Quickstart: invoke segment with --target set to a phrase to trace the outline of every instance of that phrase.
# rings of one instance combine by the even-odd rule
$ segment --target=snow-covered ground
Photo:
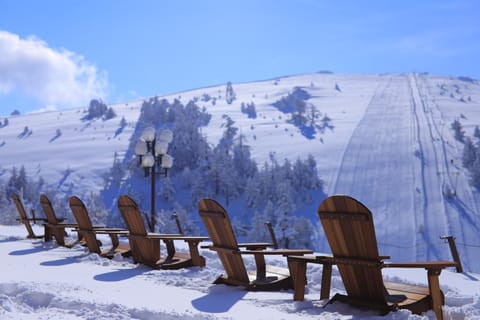
[[[381,318],[375,312],[358,310],[341,303],[334,303],[322,308],[327,301],[319,301],[321,267],[316,265],[309,266],[308,275],[309,282],[304,302],[293,302],[293,291],[267,292],[248,292],[238,287],[210,284],[223,270],[215,252],[201,249],[201,254],[206,257],[207,265],[203,268],[197,267],[172,271],[152,270],[144,266],[133,264],[130,258],[116,257],[112,260],[102,258],[95,254],[87,254],[85,247],[77,246],[69,249],[39,240],[25,240],[26,231],[23,226],[0,226],[0,254],[2,258],[0,284],[0,316],[1,320],[76,319],[250,319],[412,319],[435,319],[432,310],[420,316],[413,315],[408,311],[393,312]],[[480,319],[480,275],[472,273],[457,274],[452,270],[445,270],[440,277],[441,286],[446,296],[444,309],[445,319]],[[415,270],[385,269],[384,278],[403,282],[426,284],[426,270]],[[341,279],[334,268],[331,295],[343,291]],[[285,258],[270,258],[267,263],[282,266],[286,265]],[[248,268],[254,268],[254,262],[250,259],[245,259]],[[103,242],[108,245],[108,239],[102,238]],[[37,234],[42,232],[37,226]]]

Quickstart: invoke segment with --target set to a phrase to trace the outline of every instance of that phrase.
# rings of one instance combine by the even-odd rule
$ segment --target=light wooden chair
[[[289,269],[266,265],[265,260],[265,255],[300,255],[312,253],[312,250],[302,249],[279,249],[265,250],[269,247],[273,247],[272,243],[247,243],[239,244],[234,233],[229,217],[226,211],[219,203],[212,199],[202,199],[199,204],[199,213],[207,230],[213,244],[208,247],[211,250],[216,251],[227,275],[222,275],[213,283],[217,284],[238,285],[243,286],[249,290],[273,291],[283,289],[291,289],[293,284]],[[256,263],[256,271],[248,273],[243,260],[242,255],[253,255]]]
[[[63,246],[70,248],[81,241],[81,234],[78,234],[78,240],[69,242],[64,241],[67,236],[66,228],[76,228],[79,226],[77,224],[69,223],[62,223],[66,219],[62,217],[57,217],[54,210],[51,202],[46,195],[40,195],[40,201],[41,205],[46,217],[46,224],[45,222],[46,230],[50,231],[45,233],[45,241],[52,241],[52,235],[55,239],[58,245]]]
[[[27,238],[34,239],[39,239],[44,237],[44,235],[36,235],[33,230],[31,225],[30,222],[36,223],[38,221],[46,222],[46,219],[40,218],[36,218],[33,209],[31,209],[32,217],[33,218],[29,218],[24,207],[22,202],[18,194],[17,193],[13,193],[12,198],[19,214],[20,218],[18,219],[17,220],[24,224],[25,227],[28,233]],[[45,232],[49,232],[46,229]]]
[[[118,205],[119,209],[129,232],[128,236],[133,258],[135,262],[141,263],[149,266],[153,268],[170,269],[176,269],[194,266],[205,266],[205,261],[204,257],[200,255],[198,248],[200,242],[209,239],[206,237],[184,236],[179,234],[168,234],[148,233],[139,208],[135,201],[126,195],[119,196]],[[187,242],[189,247],[189,253],[181,253],[176,251],[174,244],[174,240],[181,240]],[[162,258],[160,250],[160,239],[165,243],[167,250],[167,255]]]
[[[123,256],[131,256],[131,251],[128,245],[121,244],[118,238],[118,235],[128,235],[128,231],[120,228],[108,228],[101,226],[93,226],[89,216],[88,211],[83,202],[77,196],[72,196],[69,200],[69,205],[76,220],[78,225],[78,231],[82,236],[86,243],[86,245],[91,253],[96,253],[104,257],[111,259],[117,252]],[[102,244],[96,237],[97,234],[107,234],[111,237],[112,248],[101,249]]]
[[[329,297],[331,269],[332,264],[337,266],[345,287],[346,294],[336,294],[329,302],[339,301],[347,303],[360,308],[375,309],[383,313],[387,313],[393,310],[408,309],[417,314],[430,310],[435,312],[437,319],[443,319],[442,308],[444,297],[439,284],[439,275],[444,268],[457,266],[456,262],[442,261],[398,263],[387,263],[383,261],[389,257],[379,255],[372,215],[370,211],[362,203],[348,196],[337,195],[328,198],[322,202],[318,209],[318,214],[334,257],[292,257],[290,262],[297,265],[298,276],[295,280],[295,289],[294,300],[303,300],[304,294],[306,264],[310,262],[325,264],[322,279],[321,299]],[[428,287],[384,281],[382,275],[382,268],[421,268],[427,270]]]

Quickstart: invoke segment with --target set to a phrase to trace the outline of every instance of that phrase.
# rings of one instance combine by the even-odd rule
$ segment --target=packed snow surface
[[[309,281],[304,302],[293,302],[293,290],[274,292],[248,292],[239,287],[211,284],[224,271],[215,253],[201,249],[201,254],[206,257],[207,265],[203,268],[197,267],[172,271],[154,270],[133,263],[131,258],[115,257],[112,261],[93,254],[88,254],[85,248],[79,245],[69,249],[39,240],[27,240],[25,228],[21,226],[0,226],[0,254],[2,261],[0,284],[0,318],[4,320],[75,319],[264,319],[435,319],[433,312],[429,311],[419,317],[405,310],[390,313],[383,317],[371,311],[362,311],[337,302],[323,307],[327,301],[319,300],[321,267],[317,265],[309,266],[307,275]],[[441,287],[445,294],[444,319],[480,319],[480,275],[472,273],[459,274],[451,270],[444,270],[440,277]],[[386,279],[415,284],[427,284],[426,270],[414,270],[388,269],[383,271]],[[344,290],[341,279],[334,267],[331,295]],[[286,258],[269,258],[267,263],[286,267]],[[245,259],[248,270],[254,268],[253,259]],[[109,245],[108,238],[101,238],[105,245]],[[35,232],[42,233],[40,227],[36,227]],[[179,246],[179,250],[187,250]]]

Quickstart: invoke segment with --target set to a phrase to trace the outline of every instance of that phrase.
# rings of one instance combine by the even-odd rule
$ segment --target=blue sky
[[[101,98],[108,103],[112,103],[230,82],[243,82],[273,78],[278,76],[329,70],[338,73],[430,72],[434,74],[459,75],[480,79],[480,1],[472,0],[385,1],[259,0],[223,0],[131,1],[95,0],[67,1],[61,0],[29,1],[0,0],[0,114],[6,115],[15,109],[26,112],[87,106],[91,98]]]

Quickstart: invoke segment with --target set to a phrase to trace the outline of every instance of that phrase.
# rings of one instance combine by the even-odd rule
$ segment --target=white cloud
[[[64,107],[75,107],[86,105],[93,98],[104,98],[106,93],[107,81],[105,73],[99,72],[95,66],[87,61],[80,55],[64,49],[58,50],[50,48],[44,41],[32,36],[22,40],[18,35],[0,30],[0,95],[7,95],[13,91],[18,91],[35,99],[44,105]]]

